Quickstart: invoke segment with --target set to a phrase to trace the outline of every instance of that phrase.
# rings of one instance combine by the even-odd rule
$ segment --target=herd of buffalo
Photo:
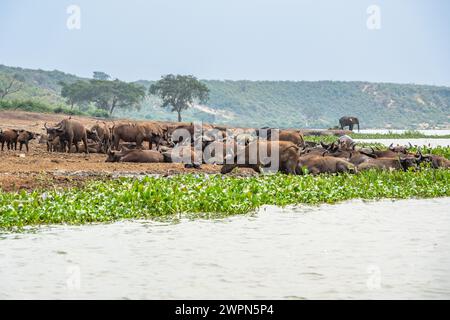
[[[204,124],[199,127],[191,123],[157,122],[128,122],[110,123],[99,121],[89,129],[76,119],[67,118],[53,126],[44,125],[45,133],[39,134],[25,130],[9,129],[0,130],[1,149],[3,152],[5,143],[7,148],[17,150],[17,143],[21,151],[24,145],[28,153],[30,140],[35,139],[47,145],[47,152],[64,152],[105,153],[107,162],[138,162],[142,163],[161,162],[184,162],[186,167],[198,168],[203,163],[223,164],[221,173],[229,173],[236,167],[247,167],[259,172],[262,167],[270,167],[272,156],[276,154],[278,163],[277,170],[287,174],[303,174],[307,172],[312,174],[348,172],[353,173],[369,169],[394,170],[415,170],[423,163],[428,163],[434,168],[450,168],[450,161],[440,156],[410,151],[411,146],[391,146],[386,150],[359,147],[348,136],[343,136],[336,142],[330,144],[309,142],[304,140],[300,131],[268,128],[254,129],[236,129]],[[143,142],[148,142],[148,149],[144,148]],[[177,150],[178,157],[174,157],[173,150]]]

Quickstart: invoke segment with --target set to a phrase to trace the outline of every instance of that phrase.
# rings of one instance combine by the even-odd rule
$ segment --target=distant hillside
[[[7,77],[11,77],[15,74],[21,75],[25,78],[23,89],[19,92],[7,97],[9,99],[31,99],[47,103],[55,104],[64,103],[64,99],[60,95],[61,86],[57,83],[61,81],[68,83],[71,83],[82,78],[59,71],[56,70],[52,71],[25,69],[17,67],[8,67],[0,64],[0,80]]]
[[[305,81],[226,81],[204,80],[210,90],[210,99],[206,106],[197,106],[184,113],[184,121],[199,120],[241,126],[267,126],[327,128],[338,124],[338,119],[344,115],[353,115],[360,118],[362,128],[395,128],[450,127],[450,87],[381,83],[326,81],[311,82]],[[29,98],[61,104],[59,81],[72,82],[81,78],[58,71],[45,71],[6,67],[0,65],[0,78],[17,73],[24,75],[26,83],[25,90],[9,97],[7,99]],[[115,116],[147,119],[175,120],[177,115],[158,107],[158,99],[149,96],[143,103],[141,110],[129,112],[120,109]],[[137,81],[147,87],[153,82],[150,81]]]

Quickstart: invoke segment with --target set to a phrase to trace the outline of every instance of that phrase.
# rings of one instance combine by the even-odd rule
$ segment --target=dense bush
[[[10,101],[6,100],[1,100],[0,103],[0,109],[3,110],[18,110],[34,112],[53,112],[54,109],[50,106],[44,103],[36,101],[28,100],[24,101],[14,100]]]

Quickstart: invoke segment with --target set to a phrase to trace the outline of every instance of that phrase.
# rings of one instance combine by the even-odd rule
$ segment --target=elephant
[[[360,120],[356,117],[350,116],[344,116],[339,119],[339,121],[342,131],[347,125],[349,128],[349,130],[353,131],[353,126],[356,124],[358,127],[358,131],[360,130],[359,121]]]

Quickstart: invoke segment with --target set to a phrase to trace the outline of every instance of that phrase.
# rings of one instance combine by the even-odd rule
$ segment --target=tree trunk
[[[181,110],[179,110],[177,111],[178,115],[178,122],[181,122],[182,121],[181,114]]]
[[[111,117],[114,110],[116,106],[117,100],[114,99],[113,101],[110,109],[109,112],[110,117]]]

